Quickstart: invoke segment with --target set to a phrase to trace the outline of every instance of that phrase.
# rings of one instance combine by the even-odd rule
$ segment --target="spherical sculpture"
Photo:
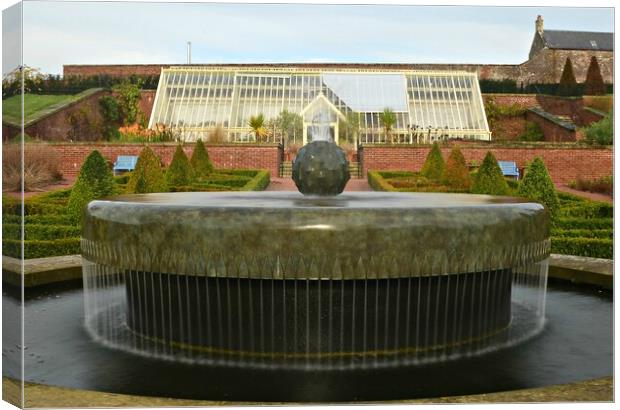
[[[295,183],[300,192],[305,195],[318,195],[322,196],[337,195],[341,193],[350,178],[349,165],[345,152],[333,142],[323,141],[315,141],[306,145],[300,149],[293,163],[292,170],[292,176]]]

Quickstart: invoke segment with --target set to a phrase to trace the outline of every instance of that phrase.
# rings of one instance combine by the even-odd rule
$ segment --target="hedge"
[[[380,191],[395,191],[395,189],[387,182],[385,178],[389,178],[385,175],[403,176],[404,173],[390,172],[368,171],[367,175],[368,183],[373,190]],[[389,176],[390,177],[394,176]]]
[[[249,191],[260,191],[265,190],[270,183],[270,175],[269,171],[265,170],[261,170],[257,172],[256,176],[249,181],[243,188],[244,190]]]
[[[207,191],[258,191],[263,190],[270,184],[270,173],[266,170],[229,170],[225,173],[211,174],[208,179],[188,185],[178,185],[170,188],[171,191],[176,192]]]
[[[256,176],[258,172],[262,172],[261,171],[253,169],[220,169],[222,170],[217,170],[217,174],[224,175],[232,175],[248,177],[252,178]],[[209,178],[209,179],[214,176],[212,174]]]
[[[76,226],[60,225],[51,225],[29,224],[24,225],[25,239],[34,238],[41,240],[51,240],[63,238],[77,237],[80,236],[81,232],[80,228]],[[21,224],[4,223],[2,229],[3,237],[8,238],[19,239],[21,234]]]
[[[67,238],[52,240],[24,240],[24,258],[26,259],[76,254],[80,254],[80,237]],[[21,241],[14,239],[3,239],[2,247],[3,249],[3,255],[19,258],[20,254]]]
[[[58,215],[66,213],[66,200],[63,199],[64,202],[55,202],[55,200],[48,202],[38,199],[36,200],[26,200],[24,203],[24,215],[28,216],[31,215],[38,215],[42,214],[47,215]],[[3,199],[3,207],[2,211],[4,216],[15,215],[21,215],[21,202],[13,200],[5,201]]]
[[[592,202],[588,201],[583,203],[571,204],[561,207],[559,215],[563,217],[595,218],[613,218],[613,204],[602,202]]]
[[[551,252],[554,253],[598,258],[613,259],[613,239],[587,238],[578,238],[556,237],[551,237]]]
[[[29,224],[38,224],[61,225],[74,225],[70,218],[65,215],[29,215],[24,217],[24,223]],[[21,224],[21,217],[18,215],[3,215],[3,224],[10,223]]]
[[[568,230],[577,229],[588,229],[592,230],[605,229],[613,229],[613,218],[586,218],[564,217],[562,218],[558,218],[555,224],[555,228]]]
[[[170,187],[170,192],[201,192],[222,191],[231,191],[231,188],[229,186],[214,184],[205,183],[201,185],[190,185]]]
[[[613,229],[557,229],[553,228],[550,234],[555,237],[573,237],[592,238],[613,239]]]

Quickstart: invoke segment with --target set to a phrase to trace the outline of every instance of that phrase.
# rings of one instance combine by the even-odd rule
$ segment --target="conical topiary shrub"
[[[141,193],[164,192],[168,190],[163,171],[162,171],[159,157],[149,147],[145,147],[141,152],[138,158],[135,169],[132,173],[126,188],[127,193]]]
[[[442,184],[446,185],[452,188],[460,190],[469,190],[471,186],[471,180],[465,159],[461,151],[458,147],[454,147],[450,154],[443,173],[441,179]]]
[[[508,185],[505,179],[494,155],[489,151],[486,155],[475,177],[471,191],[473,193],[478,194],[501,195],[507,195],[509,191]]]
[[[542,159],[537,156],[528,166],[523,179],[519,187],[518,194],[523,197],[540,203],[544,205],[549,213],[552,219],[556,216],[560,206],[558,196],[554,185],[551,179],[547,169]]]
[[[181,145],[178,145],[173,156],[173,158],[166,172],[165,177],[168,187],[183,186],[189,185],[193,180],[194,176],[194,172],[186,155]]]
[[[584,86],[584,94],[589,95],[604,95],[606,92],[606,86],[603,79],[598,62],[597,58],[592,55],[588,69]]]
[[[191,156],[190,163],[192,167],[195,174],[196,178],[201,178],[206,177],[215,170],[207,152],[207,151],[201,139],[198,139],[195,146]]]
[[[93,200],[111,195],[115,193],[116,187],[112,173],[106,161],[98,150],[94,150],[88,156],[81,167],[76,181],[70,194],[67,207],[68,213],[75,222],[81,222],[84,210],[89,202]]]
[[[421,171],[421,175],[427,178],[435,181],[439,181],[444,171],[445,166],[445,162],[442,156],[439,144],[435,142],[432,146],[431,150],[428,155],[423,166]]]
[[[575,96],[579,94],[578,86],[576,80],[573,69],[572,63],[569,56],[565,62],[559,85],[558,84],[557,94],[561,96]]]

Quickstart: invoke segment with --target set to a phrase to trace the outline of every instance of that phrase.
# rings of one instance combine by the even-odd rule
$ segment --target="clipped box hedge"
[[[380,191],[395,191],[395,188],[385,179],[384,175],[393,175],[393,177],[400,176],[409,176],[413,174],[408,173],[410,175],[405,175],[406,173],[397,173],[373,171],[368,171],[367,177],[368,183],[373,190]]]
[[[52,240],[24,240],[24,258],[27,259],[76,254],[80,254],[80,237],[66,238]],[[20,258],[21,241],[17,239],[3,239],[2,244],[3,255]]]
[[[24,227],[25,239],[49,240],[53,240],[62,238],[79,237],[81,233],[80,228],[76,226],[62,225],[25,224]],[[18,239],[21,234],[21,224],[4,224],[2,228],[3,237]]]
[[[612,259],[613,257],[613,239],[570,237],[555,237],[555,236],[551,238],[551,252],[553,253],[591,257],[597,258]]]
[[[613,218],[613,205],[605,202],[584,201],[580,203],[572,203],[570,202],[560,208],[560,217],[596,218]]]
[[[586,229],[590,230],[609,229],[613,229],[613,218],[586,218],[566,217],[563,218],[558,218],[555,222],[555,227],[559,229],[571,230],[576,229]]]
[[[258,170],[255,175],[243,188],[243,190],[250,191],[260,191],[265,190],[269,186],[270,182],[270,175],[269,171],[265,170]]]
[[[550,235],[557,237],[573,237],[592,238],[613,239],[613,229],[557,229],[553,228]]]

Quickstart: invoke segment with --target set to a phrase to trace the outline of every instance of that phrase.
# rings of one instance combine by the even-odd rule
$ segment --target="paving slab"
[[[24,283],[24,287],[30,287],[72,280],[77,280],[82,278],[82,260],[81,255],[68,255],[42,258],[27,259],[23,261]],[[22,261],[19,259],[2,255],[2,266],[3,282],[16,286],[21,286],[22,281],[21,272]]]
[[[587,284],[602,287],[608,289],[613,289],[613,260],[578,256],[569,255],[551,254],[549,262],[549,277],[567,280],[579,284]]]
[[[162,397],[148,397],[83,390],[25,382],[25,407],[49,408],[58,407],[84,408],[89,407],[166,407],[199,406],[203,407],[224,406],[291,405],[297,403],[278,403],[274,402],[266,403],[177,399]],[[613,402],[613,376],[601,378],[568,384],[529,389],[475,395],[455,396],[409,400],[374,402],[366,404],[420,404],[441,403],[522,403],[577,402]],[[19,407],[20,383],[16,380],[3,377],[3,399]],[[364,404],[364,402],[356,402],[355,404]]]

